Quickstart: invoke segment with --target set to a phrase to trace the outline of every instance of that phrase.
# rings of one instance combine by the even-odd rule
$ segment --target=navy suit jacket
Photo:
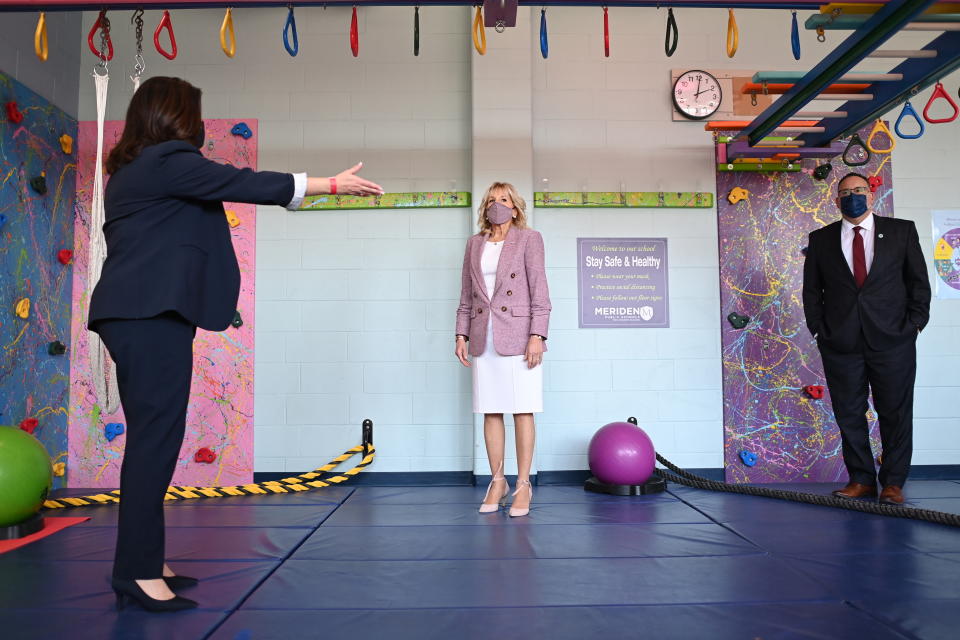
[[[137,158],[120,168],[109,180],[105,190],[105,234],[107,254],[100,279],[91,296],[88,325],[93,331],[97,320],[147,318],[173,310],[195,326],[219,332],[227,328],[234,317],[240,289],[240,273],[222,201],[286,206],[294,197],[294,180],[292,174],[241,169],[205,159],[196,146],[179,139],[145,147]]]

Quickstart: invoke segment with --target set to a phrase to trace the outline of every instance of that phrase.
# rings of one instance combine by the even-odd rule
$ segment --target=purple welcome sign
[[[578,238],[579,304],[579,328],[660,328],[669,327],[667,257],[667,238]]]

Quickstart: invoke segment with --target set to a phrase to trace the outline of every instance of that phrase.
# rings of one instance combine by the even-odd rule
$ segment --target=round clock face
[[[691,70],[681,75],[674,84],[672,97],[675,106],[680,113],[688,118],[697,120],[707,118],[718,110],[721,104],[722,94],[719,83],[716,78],[706,72],[698,70]]]

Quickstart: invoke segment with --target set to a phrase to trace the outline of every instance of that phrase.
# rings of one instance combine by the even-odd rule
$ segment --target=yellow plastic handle
[[[729,9],[728,20],[728,25],[726,47],[726,51],[729,58],[733,58],[738,50],[739,42],[739,31],[733,9]]]
[[[887,154],[892,152],[896,146],[896,140],[882,119],[877,119],[867,139],[866,144],[867,149],[872,153],[877,154]],[[878,149],[874,148],[872,143],[875,136],[881,133],[886,135],[890,141],[890,146],[886,149]]]
[[[42,62],[46,62],[48,58],[48,39],[45,12],[40,12],[36,29],[34,42],[36,55]]]
[[[473,40],[475,48],[480,55],[485,55],[486,49],[486,42],[485,29],[483,23],[482,10],[480,6],[477,6],[476,12],[473,24]]]
[[[227,8],[224,19],[219,32],[221,48],[227,57],[233,58],[236,52],[236,38],[235,34],[231,8]],[[229,45],[226,37],[229,31]]]
[[[15,309],[15,314],[19,317],[26,320],[29,316],[30,310],[30,302],[29,298],[24,298],[17,302]]]

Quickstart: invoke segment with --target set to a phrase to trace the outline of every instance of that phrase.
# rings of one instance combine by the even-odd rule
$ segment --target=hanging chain
[[[131,23],[135,25],[136,46],[137,50],[135,57],[134,75],[139,78],[145,70],[145,61],[142,55],[143,47],[142,48],[143,38],[143,16],[144,12],[143,8],[137,8],[134,13],[131,19]]]
[[[106,8],[101,13],[99,20],[101,25],[100,42],[100,61],[99,66],[105,71],[107,70],[108,60],[108,55],[109,47],[108,42],[110,38],[110,21],[106,14]]]

